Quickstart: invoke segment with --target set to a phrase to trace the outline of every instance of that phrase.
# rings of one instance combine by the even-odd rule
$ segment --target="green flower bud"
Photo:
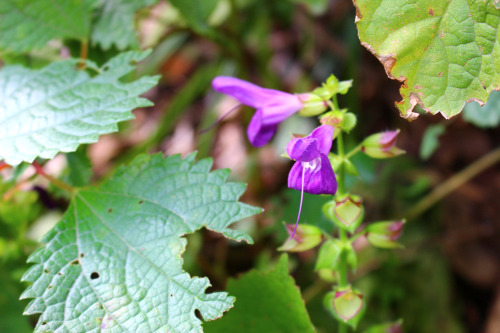
[[[305,93],[297,95],[304,106],[299,110],[299,114],[303,116],[315,116],[320,114],[324,112],[328,109],[328,105],[326,101],[320,96],[316,94],[312,93]]]
[[[332,311],[333,310],[334,315],[345,322],[349,321],[355,318],[362,310],[364,306],[363,295],[359,291],[351,289],[351,286],[348,286],[344,288],[337,288],[336,290],[325,295],[324,301],[326,307]]]
[[[325,216],[339,227],[350,232],[354,232],[361,223],[364,216],[364,209],[361,198],[358,196],[346,194],[346,195],[337,197],[332,201],[326,203],[323,207],[323,212]]]
[[[402,233],[403,226],[406,220],[397,220],[395,221],[384,221],[370,224],[366,229],[366,236],[369,242],[374,246],[386,249],[404,247],[396,241]]]
[[[318,228],[312,225],[299,224],[293,238],[288,238],[282,246],[278,249],[279,251],[296,252],[302,252],[313,248],[320,244],[322,240],[322,231]],[[285,224],[288,233],[291,235],[295,226],[296,225],[290,224]]]
[[[340,241],[336,239],[332,239],[324,242],[320,248],[317,259],[315,267],[315,271],[323,269],[336,269],[340,255],[342,251],[342,245]]]
[[[362,146],[361,150],[370,157],[379,159],[388,158],[400,155],[405,152],[395,146],[396,139],[399,132],[399,130],[395,131],[387,131],[375,134],[368,137],[362,142]]]

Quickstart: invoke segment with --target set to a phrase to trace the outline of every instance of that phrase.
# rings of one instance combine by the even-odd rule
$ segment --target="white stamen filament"
[[[303,201],[304,189],[304,182],[306,166],[305,168],[303,164],[302,164],[303,166],[301,184],[301,195],[299,209],[298,215],[294,229],[291,235],[291,239],[293,239],[294,236],[297,229],[299,220],[300,218]],[[307,161],[306,163],[308,163]]]

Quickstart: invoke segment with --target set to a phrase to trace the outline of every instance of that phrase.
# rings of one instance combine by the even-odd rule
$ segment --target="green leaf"
[[[92,29],[92,42],[99,45],[105,50],[110,49],[114,43],[119,50],[123,50],[129,47],[137,47],[137,43],[136,32],[134,22],[134,16],[136,11],[146,6],[154,4],[158,0],[107,0],[99,10],[96,22]]]
[[[228,229],[231,223],[259,212],[261,210],[237,201],[246,188],[243,183],[225,183],[230,171],[226,169],[209,172],[213,162],[208,158],[194,163],[194,153],[182,160],[178,155],[165,158],[158,154],[153,156],[141,155],[128,166],[119,168],[113,177],[98,188],[88,188],[77,190],[63,219],[43,238],[47,245],[31,255],[28,261],[34,264],[22,279],[34,283],[23,293],[22,298],[34,298],[26,309],[26,314],[41,313],[35,332],[57,331],[62,332],[202,332],[201,323],[194,311],[199,310],[204,320],[212,320],[219,317],[232,306],[234,299],[223,292],[205,293],[210,284],[207,278],[192,278],[182,270],[182,254],[186,245],[184,235],[205,227],[237,240],[252,241],[244,232]]]
[[[288,272],[288,255],[282,255],[274,270],[267,272],[253,270],[237,279],[231,279],[228,284],[227,290],[236,297],[235,308],[220,320],[204,324],[204,333],[232,332],[245,333],[258,333],[299,332],[304,333],[315,332],[298,289],[293,279]]]
[[[500,123],[500,92],[495,91],[490,94],[488,102],[481,107],[479,103],[475,102],[468,103],[465,107],[463,112],[463,116],[465,120],[479,127],[484,128],[488,128],[497,127]]]
[[[445,126],[442,124],[436,124],[434,125],[430,125],[425,132],[423,136],[422,141],[420,148],[420,157],[425,160],[429,159],[438,147],[439,143],[438,139],[445,131]]]
[[[79,187],[85,186],[89,184],[92,176],[93,175],[91,162],[87,154],[86,146],[80,146],[77,151],[66,154],[66,158],[68,165],[68,171],[63,180],[72,186]]]
[[[27,318],[22,316],[22,304],[18,301],[19,291],[18,285],[14,284],[7,272],[9,272],[4,266],[0,266],[0,284],[3,290],[0,294],[0,332],[28,333],[32,332],[32,328]]]
[[[91,62],[87,62],[87,71],[77,69],[77,60],[69,60],[53,63],[40,70],[31,70],[18,66],[7,66],[0,70],[0,159],[4,159],[8,164],[16,165],[24,161],[31,162],[38,156],[45,158],[51,158],[60,151],[65,152],[75,151],[79,144],[96,142],[99,135],[117,131],[117,122],[133,118],[132,110],[138,107],[150,106],[151,102],[137,96],[153,87],[157,83],[158,77],[145,77],[130,83],[122,83],[118,79],[134,69],[132,62],[140,61],[146,57],[149,52],[126,52],[112,59],[99,69]],[[97,75],[91,77],[90,72],[97,71]]]
[[[92,1],[72,0],[34,0],[30,1],[24,0],[9,0],[7,1],[0,1],[0,49],[5,49],[17,52],[23,52],[42,47],[50,40],[57,38],[64,38],[83,39],[87,38],[89,33],[92,5]]]
[[[440,112],[446,119],[460,113],[465,103],[473,99],[485,101],[492,90],[498,90],[500,85],[500,45],[497,40],[500,18],[500,12],[495,8],[493,1],[475,0],[394,0],[389,1],[355,0],[357,8],[357,21],[359,36],[365,47],[375,54],[383,64],[388,75],[404,83],[400,91],[403,100],[396,104],[403,117],[413,119],[419,115],[411,110],[419,103],[425,110],[434,114]]]
[[[216,6],[219,0],[205,0],[201,1],[197,0],[170,0],[171,4],[178,9],[188,25],[196,32],[203,35],[208,34],[211,30],[210,26],[207,23],[208,18]]]

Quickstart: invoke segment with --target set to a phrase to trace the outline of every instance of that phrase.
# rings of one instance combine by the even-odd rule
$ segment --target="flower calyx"
[[[278,248],[279,251],[294,252],[301,252],[306,251],[315,247],[321,243],[322,239],[322,231],[318,227],[311,225],[303,224],[299,224],[296,229],[293,238],[288,238],[282,246]],[[295,226],[292,224],[286,224],[285,222],[285,227],[289,235],[292,236]]]
[[[397,156],[406,152],[400,149],[395,145],[397,137],[399,130],[395,130],[393,131],[387,131],[374,134],[364,139],[361,145],[361,150],[367,155],[373,158],[380,159],[389,158]]]

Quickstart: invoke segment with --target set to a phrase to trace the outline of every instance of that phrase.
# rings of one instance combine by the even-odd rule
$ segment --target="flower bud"
[[[387,131],[371,135],[365,139],[362,143],[362,151],[370,157],[379,159],[388,158],[400,155],[404,153],[404,151],[396,147],[395,143],[399,129],[394,131]]]
[[[382,324],[373,326],[369,328],[366,332],[367,333],[402,333],[402,320],[398,320],[397,322]]]
[[[340,240],[336,239],[332,239],[324,242],[320,248],[317,259],[315,267],[315,271],[318,271],[322,269],[336,269],[338,264],[339,258],[342,251],[342,244]]]
[[[304,93],[297,95],[303,104],[303,108],[299,110],[299,114],[303,116],[315,116],[320,114],[327,110],[328,106],[327,102],[318,95],[313,93]]]
[[[347,286],[349,287],[335,289],[335,291],[327,294],[324,299],[326,307],[333,311],[336,316],[345,322],[349,321],[357,316],[363,308],[364,305],[363,296],[360,292],[351,288],[351,286]]]
[[[400,237],[403,227],[405,220],[398,220],[396,221],[386,221],[374,223],[369,225],[366,229],[366,236],[369,242],[374,246],[382,248],[397,248],[403,246],[395,241]]]
[[[349,112],[345,112],[345,108],[341,110],[336,110],[328,112],[321,116],[320,121],[323,124],[327,124],[335,128],[341,129],[343,131],[348,133],[355,127],[357,123],[357,119],[354,114]],[[338,136],[339,131],[335,131],[336,133],[335,138],[337,134]]]
[[[334,198],[334,201],[327,202],[323,207],[323,211],[324,215],[338,226],[350,232],[354,232],[362,221],[364,214],[364,209],[361,198],[359,196],[347,194],[343,196]]]
[[[279,251],[296,252],[302,252],[313,248],[320,244],[322,240],[322,231],[318,228],[312,225],[299,224],[296,229],[295,234],[292,238],[288,238],[282,246],[278,249]],[[295,226],[292,224],[285,224],[286,229],[289,235],[292,235]]]

